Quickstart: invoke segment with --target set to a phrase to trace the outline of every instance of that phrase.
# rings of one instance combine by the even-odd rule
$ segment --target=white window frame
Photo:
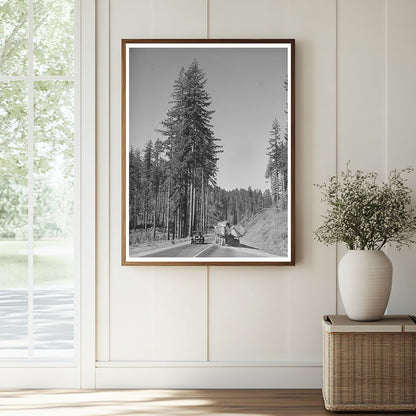
[[[95,388],[96,336],[96,88],[96,68],[95,64],[96,50],[96,7],[95,0],[76,0],[81,2],[80,8],[80,47],[81,51],[80,56],[80,111],[81,115],[80,130],[80,192],[81,221],[80,228],[81,243],[80,252],[80,299],[79,303],[80,311],[80,388]]]
[[[28,205],[29,228],[28,263],[28,333],[33,332],[33,129],[33,86],[35,81],[48,80],[74,81],[75,93],[75,177],[75,204],[76,208],[75,223],[75,251],[74,296],[75,294],[74,358],[73,362],[30,361],[33,351],[33,338],[29,337],[29,360],[0,362],[0,388],[79,388],[95,388],[95,382],[95,0],[74,0],[75,16],[75,76],[34,76],[33,69],[33,0],[29,0],[29,23],[28,76],[1,76],[1,81],[28,81],[28,166],[28,186],[29,190]]]

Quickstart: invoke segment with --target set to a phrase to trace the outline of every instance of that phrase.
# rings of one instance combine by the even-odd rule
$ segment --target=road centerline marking
[[[210,243],[208,247],[205,248],[193,256],[193,257],[197,257],[204,252],[213,246],[213,243]]]

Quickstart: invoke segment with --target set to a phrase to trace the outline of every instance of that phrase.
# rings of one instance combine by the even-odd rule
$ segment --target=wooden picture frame
[[[208,40],[204,39],[123,39],[121,43],[122,61],[122,265],[295,265],[295,39],[244,40],[228,39]]]

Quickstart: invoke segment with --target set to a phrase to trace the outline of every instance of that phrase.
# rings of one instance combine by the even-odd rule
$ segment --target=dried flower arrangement
[[[393,245],[399,250],[404,246],[409,246],[416,242],[413,238],[416,231],[416,212],[411,199],[411,190],[406,184],[406,180],[403,176],[412,172],[413,168],[391,171],[386,182],[378,183],[378,174],[374,172],[366,173],[360,170],[353,172],[350,168],[348,163],[345,171],[336,176],[331,177],[328,183],[314,185],[319,188],[322,194],[322,201],[328,204],[327,213],[323,216],[324,222],[314,233],[315,239],[328,245],[340,242],[344,242],[350,250],[379,250],[387,244]]]

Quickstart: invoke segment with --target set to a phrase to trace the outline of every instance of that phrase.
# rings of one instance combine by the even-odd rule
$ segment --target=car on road
[[[200,232],[195,232],[192,237],[191,240],[191,244],[204,244],[204,237],[202,233]]]

